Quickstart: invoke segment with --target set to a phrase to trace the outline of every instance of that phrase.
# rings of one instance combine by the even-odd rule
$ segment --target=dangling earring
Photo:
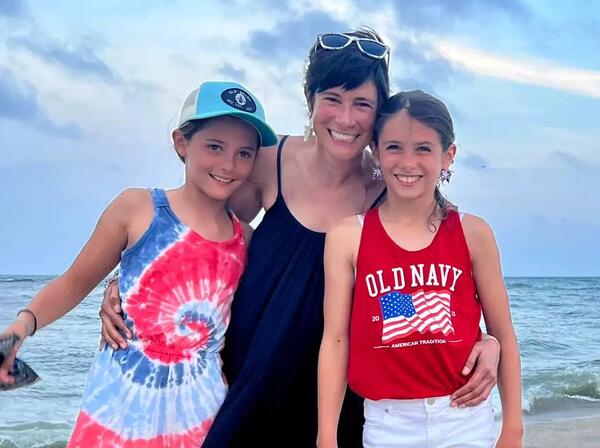
[[[441,184],[445,183],[449,183],[451,178],[452,172],[451,170],[447,169],[442,169],[439,176],[439,183]]]
[[[372,179],[375,181],[382,181],[383,179],[383,174],[381,169],[379,166],[375,166],[372,171]]]
[[[313,124],[312,121],[312,117],[310,117],[308,123],[305,125],[304,130],[304,141],[307,142],[314,134]]]

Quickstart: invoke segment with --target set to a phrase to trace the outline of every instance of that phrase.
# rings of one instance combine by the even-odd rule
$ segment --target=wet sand
[[[600,417],[590,417],[572,419],[526,422],[525,429],[525,448],[600,448]]]

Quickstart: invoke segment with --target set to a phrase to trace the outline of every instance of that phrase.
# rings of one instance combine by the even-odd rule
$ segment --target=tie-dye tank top
[[[125,448],[200,447],[226,395],[227,386],[221,371],[220,352],[223,346],[225,332],[229,323],[231,302],[245,265],[246,246],[240,222],[232,215],[234,234],[230,240],[221,242],[208,241],[183,224],[172,211],[163,190],[151,190],[155,216],[141,239],[122,253],[119,286],[126,323],[134,335],[127,349],[114,351],[109,346],[98,354],[90,371],[81,409],[68,447],[120,447]]]

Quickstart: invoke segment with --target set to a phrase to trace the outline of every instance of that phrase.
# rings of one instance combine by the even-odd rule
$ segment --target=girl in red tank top
[[[385,103],[375,127],[375,155],[380,164],[388,189],[387,199],[381,206],[362,216],[345,219],[327,234],[325,253],[325,327],[319,362],[319,448],[336,447],[336,429],[346,384],[365,399],[365,422],[363,442],[366,447],[442,447],[449,446],[496,447],[521,447],[523,434],[520,381],[520,355],[510,315],[508,298],[501,271],[498,249],[489,225],[477,216],[460,214],[440,193],[439,185],[450,178],[449,168],[456,153],[452,120],[446,106],[435,97],[420,91],[398,93]],[[496,443],[492,411],[490,400],[471,408],[457,408],[452,405],[451,395],[469,380],[460,372],[474,344],[481,338],[480,321],[482,312],[488,333],[499,339],[502,355],[499,367],[498,381],[503,413],[502,433]]]

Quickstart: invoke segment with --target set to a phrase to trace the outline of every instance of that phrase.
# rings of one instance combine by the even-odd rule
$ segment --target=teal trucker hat
[[[241,85],[233,82],[211,81],[203,83],[188,96],[183,105],[179,121],[178,127],[189,121],[211,118],[221,116],[233,116],[246,122],[255,128],[259,135],[261,142],[261,146],[271,146],[277,143],[277,136],[270,126],[266,123],[263,107],[257,98]]]

